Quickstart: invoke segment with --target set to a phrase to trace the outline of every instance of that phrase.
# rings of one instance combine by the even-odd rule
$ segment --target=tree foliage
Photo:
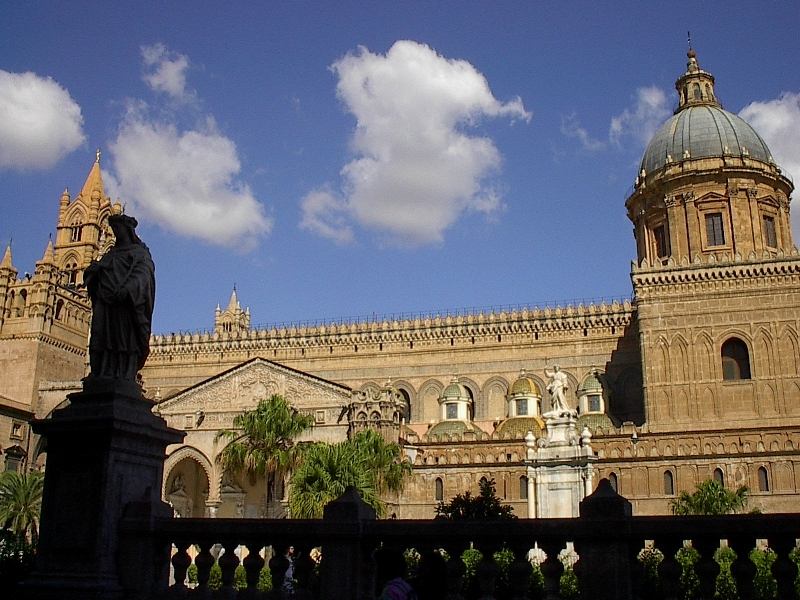
[[[342,495],[347,487],[354,487],[365,502],[374,508],[379,516],[385,516],[386,506],[380,496],[388,491],[400,491],[411,470],[410,464],[403,459],[400,447],[394,443],[388,443],[376,432],[367,430],[346,441],[335,444],[318,443],[309,447],[292,477],[289,495],[289,508],[292,518],[321,518],[325,504]]]
[[[224,470],[230,473],[244,472],[266,477],[269,499],[274,494],[274,482],[292,469],[298,462],[300,455],[300,447],[295,444],[295,439],[311,428],[314,422],[313,417],[299,412],[290,406],[281,395],[272,395],[271,397],[260,401],[255,409],[238,414],[233,421],[233,429],[219,431],[214,440],[225,440],[227,444],[217,457]]]
[[[5,472],[0,475],[0,524],[4,528],[29,539],[35,545],[38,538],[38,528],[44,482],[44,477],[42,472],[33,471],[28,473],[12,472]]]
[[[683,492],[674,500],[670,503],[673,514],[681,516],[690,515],[722,515],[741,511],[747,506],[748,486],[741,486],[734,491],[727,489],[717,481],[709,479],[698,484],[694,493]]]
[[[480,483],[480,494],[474,497],[469,491],[455,496],[448,502],[441,501],[436,508],[437,518],[442,518],[450,520],[508,520],[518,518],[513,513],[513,507],[502,504],[496,493],[494,479],[488,480],[483,479]]]

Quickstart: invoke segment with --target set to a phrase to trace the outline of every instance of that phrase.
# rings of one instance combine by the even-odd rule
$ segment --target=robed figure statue
[[[93,307],[89,348],[90,370],[89,379],[102,378],[135,381],[137,373],[144,365],[149,353],[149,346],[155,291],[155,269],[149,250],[137,235],[135,229],[138,224],[135,218],[125,215],[113,215],[107,220],[116,238],[115,244],[99,261],[93,262],[85,269],[84,278]]]

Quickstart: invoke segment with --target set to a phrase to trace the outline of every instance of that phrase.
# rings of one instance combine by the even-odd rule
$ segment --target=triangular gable
[[[254,358],[175,394],[160,403],[157,408],[159,413],[165,416],[202,411],[207,414],[214,412],[239,412],[254,408],[261,399],[277,394],[284,396],[291,405],[299,410],[307,410],[340,407],[349,404],[352,392],[350,388],[262,358]]]

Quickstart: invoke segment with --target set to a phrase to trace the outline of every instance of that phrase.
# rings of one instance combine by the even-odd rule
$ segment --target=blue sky
[[[158,283],[155,332],[210,328],[216,303],[225,304],[234,283],[255,324],[611,297],[630,295],[630,261],[636,251],[624,204],[649,134],[670,115],[676,102],[672,85],[685,68],[686,32],[690,29],[700,65],[715,75],[717,94],[728,111],[745,114],[766,140],[779,164],[800,181],[800,6],[795,2],[606,2],[196,2],[5,2],[0,13],[0,242],[13,237],[14,263],[21,272],[32,270],[55,226],[59,195],[65,186],[78,192],[100,147],[106,186],[140,222],[140,233],[156,259]],[[9,117],[12,106],[26,117]]]

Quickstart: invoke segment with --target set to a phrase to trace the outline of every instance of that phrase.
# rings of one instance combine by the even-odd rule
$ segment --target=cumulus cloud
[[[581,144],[584,150],[592,152],[600,150],[604,148],[606,144],[602,141],[592,137],[589,133],[580,123],[575,113],[562,117],[561,128],[561,133],[568,137],[577,139]]]
[[[84,142],[83,119],[80,107],[65,88],[49,77],[43,77],[31,72],[15,73],[0,70],[0,168],[27,169],[47,169]]]
[[[800,180],[800,146],[797,142],[800,137],[800,93],[784,92],[779,98],[767,101],[761,101],[753,102],[740,111],[739,115],[754,127],[767,144],[777,164],[792,177],[796,186]],[[796,207],[793,207],[793,220],[796,232],[800,227],[800,216]]]
[[[248,185],[240,180],[241,165],[235,143],[219,131],[212,116],[197,115],[194,106],[180,105],[197,118],[195,127],[183,128],[178,125],[178,116],[174,111],[164,110],[157,111],[142,100],[129,102],[127,111],[109,148],[112,168],[104,177],[112,195],[126,202],[131,212],[179,234],[243,250],[251,250],[261,237],[270,232],[273,222]],[[159,44],[143,54],[144,62],[154,64],[162,57],[173,55]],[[185,92],[185,80],[166,93],[177,99],[174,93]]]
[[[654,85],[637,89],[633,105],[625,109],[618,115],[613,117],[611,121],[609,135],[612,142],[620,144],[623,137],[631,137],[643,145],[647,144],[657,129],[667,118],[670,114],[667,95],[664,91]]]
[[[504,103],[495,99],[484,76],[466,61],[444,58],[427,46],[411,41],[397,41],[385,55],[375,54],[362,47],[335,62],[330,69],[338,76],[337,95],[357,121],[350,145],[356,157],[342,168],[341,194],[327,188],[311,192],[302,201],[302,227],[340,242],[352,239],[352,223],[377,231],[392,241],[413,245],[435,243],[442,240],[444,231],[467,211],[493,213],[502,206],[501,198],[485,180],[501,163],[501,155],[490,138],[467,135],[466,130],[486,117],[503,117],[528,121],[531,117],[519,97]]]
[[[143,79],[152,90],[166,94],[174,100],[180,102],[189,102],[195,100],[195,93],[191,90],[187,89],[186,74],[190,64],[187,56],[170,50],[162,43],[158,43],[141,47],[144,70]]]

